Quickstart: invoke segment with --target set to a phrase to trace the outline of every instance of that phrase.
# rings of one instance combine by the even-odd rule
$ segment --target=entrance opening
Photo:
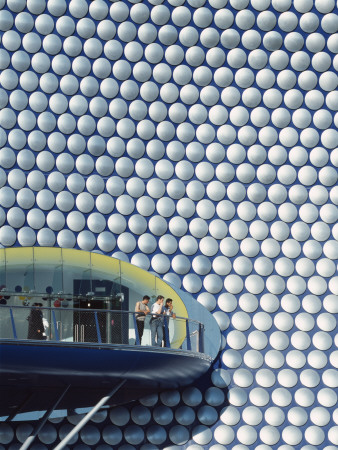
[[[125,287],[113,282],[109,280],[74,280],[74,309],[79,309],[79,311],[74,311],[74,341],[81,342],[100,342],[105,343],[128,344],[129,329],[128,331],[129,320],[128,315],[123,311],[128,311],[129,301],[129,290]],[[113,312],[107,313],[100,313],[100,310],[113,310]]]

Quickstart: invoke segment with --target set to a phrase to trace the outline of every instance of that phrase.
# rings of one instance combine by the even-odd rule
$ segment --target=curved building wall
[[[113,256],[150,271],[191,294],[214,315],[223,333],[222,349],[212,371],[193,387],[146,398],[138,403],[97,414],[68,448],[77,449],[175,449],[319,449],[334,450],[338,445],[336,317],[338,301],[337,154],[337,39],[338,24],[337,5],[333,0],[160,0],[111,2],[107,0],[0,0],[0,225],[0,244],[5,247],[31,246],[75,248]],[[51,448],[78,418],[52,419],[40,434],[35,448]],[[0,445],[12,450],[31,432],[31,423],[0,423]]]

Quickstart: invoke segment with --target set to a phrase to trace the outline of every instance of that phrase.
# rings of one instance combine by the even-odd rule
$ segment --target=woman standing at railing
[[[172,317],[174,320],[176,317],[176,315],[173,310],[173,300],[169,298],[168,298],[165,303],[163,314],[164,314],[164,321],[166,321],[166,323],[168,331],[168,336],[169,334],[169,317]],[[166,337],[166,332],[165,325],[163,325],[163,346],[165,347],[169,346]]]
[[[40,308],[43,305],[40,303],[34,303],[29,315],[27,318],[28,322],[28,334],[27,338],[30,339],[38,340],[42,340],[46,339],[43,322],[43,316],[42,312]]]

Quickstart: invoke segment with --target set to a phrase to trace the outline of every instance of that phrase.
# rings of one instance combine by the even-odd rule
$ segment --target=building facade
[[[334,0],[152,0],[146,1],[70,0],[0,0],[0,244],[4,247],[55,247],[104,253],[153,273],[193,296],[215,316],[223,337],[219,355],[210,371],[190,387],[150,395],[134,403],[99,412],[67,446],[75,450],[234,449],[333,450],[338,448],[337,370],[338,252],[338,150],[337,115],[338,23],[337,6]],[[70,411],[67,417],[53,418],[43,427],[31,449],[52,449],[78,420],[80,411]],[[36,425],[25,418],[21,421],[0,423],[0,448],[16,450]]]

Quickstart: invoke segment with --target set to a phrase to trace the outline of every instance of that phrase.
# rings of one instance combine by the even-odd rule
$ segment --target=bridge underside
[[[111,400],[110,405],[122,404],[165,389],[176,389],[181,386],[187,385],[207,371],[212,361],[206,355],[164,348],[133,346],[92,345],[80,344],[63,345],[44,341],[43,344],[30,341],[9,341],[0,343],[0,415],[10,415],[14,413],[44,410],[48,409],[60,395],[66,386],[70,387],[57,409],[71,409],[91,406],[104,396],[121,380],[127,381]]]

